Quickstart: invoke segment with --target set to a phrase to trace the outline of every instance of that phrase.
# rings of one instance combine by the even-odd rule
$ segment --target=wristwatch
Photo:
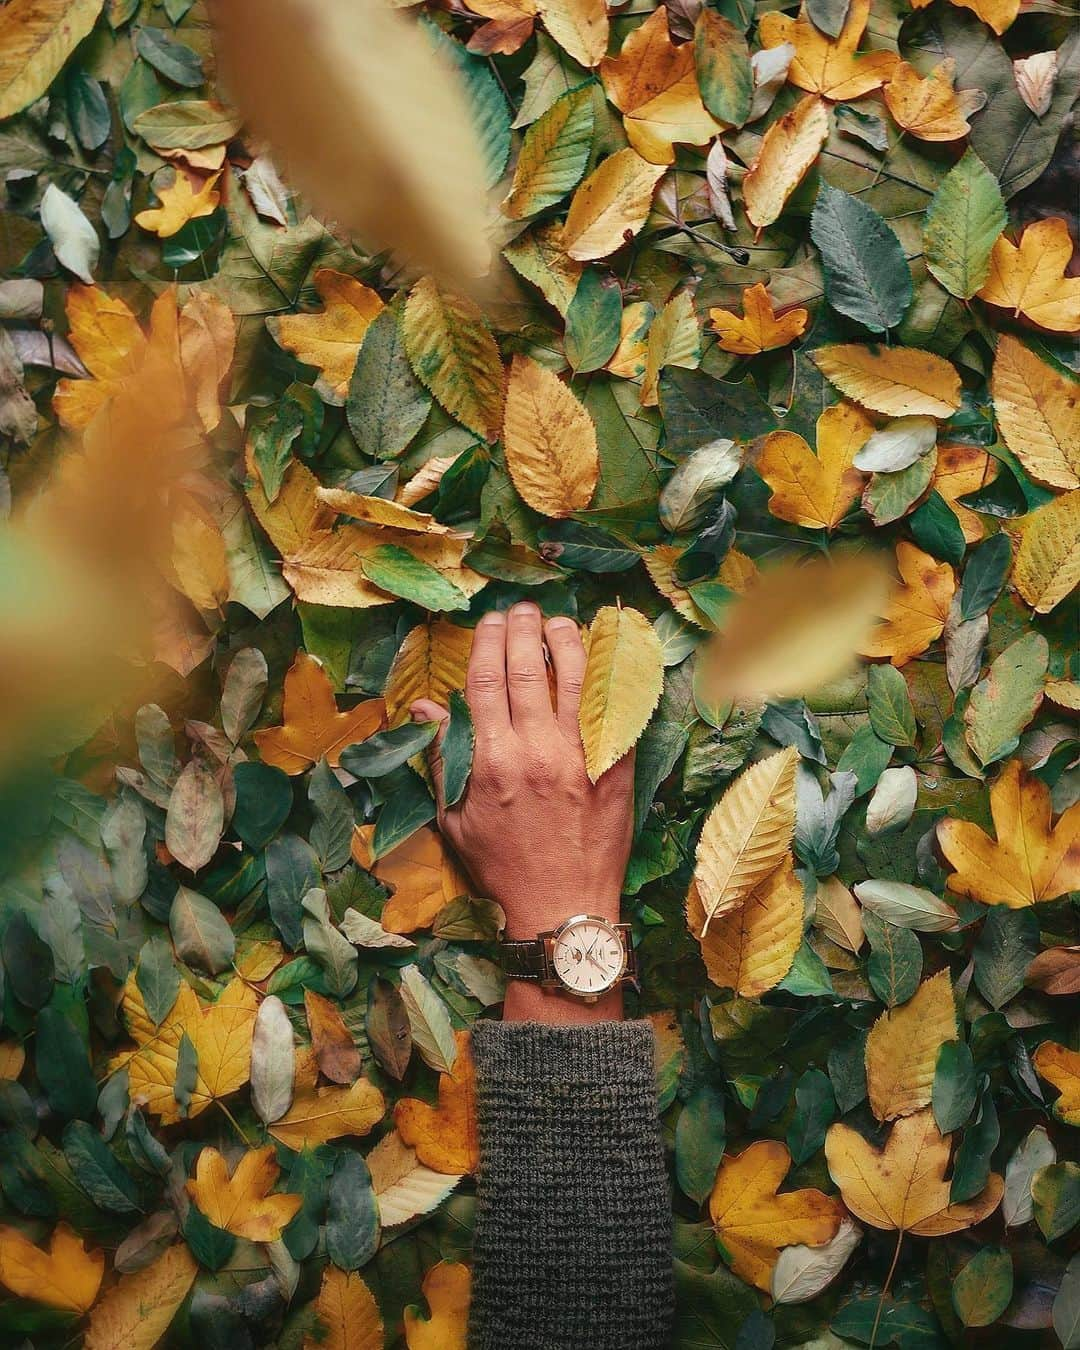
[[[597,915],[580,914],[569,917],[555,929],[540,933],[535,939],[503,941],[500,946],[503,968],[508,978],[537,981],[544,988],[555,989],[586,1002],[594,1002],[603,994],[636,977],[636,965],[628,924],[614,923]]]

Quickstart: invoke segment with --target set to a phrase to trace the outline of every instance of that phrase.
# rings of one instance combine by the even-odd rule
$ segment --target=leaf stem
[[[881,1292],[869,1342],[868,1350],[874,1350],[885,1301],[889,1291],[898,1263],[905,1229],[899,1229],[895,1248],[891,1265]]]
[[[243,1141],[249,1149],[254,1147],[253,1143],[222,1100],[215,1099],[217,1105]]]

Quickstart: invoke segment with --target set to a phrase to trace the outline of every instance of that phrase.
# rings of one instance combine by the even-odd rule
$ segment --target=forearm
[[[652,1026],[645,1022],[602,1021],[589,1025],[539,1025],[535,1022],[478,1023],[474,1030],[480,1160],[470,1343],[471,1350],[658,1350],[665,1342],[672,1309],[670,1203],[657,1110]],[[547,1014],[555,1005],[537,1005]]]

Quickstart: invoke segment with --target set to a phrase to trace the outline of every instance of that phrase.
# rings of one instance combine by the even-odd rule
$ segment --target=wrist
[[[580,885],[575,887],[539,888],[527,894],[517,892],[495,897],[506,915],[505,937],[512,940],[533,939],[541,933],[553,930],[573,915],[588,913],[597,915],[614,923],[619,921],[621,905],[621,893],[616,887],[596,888]]]

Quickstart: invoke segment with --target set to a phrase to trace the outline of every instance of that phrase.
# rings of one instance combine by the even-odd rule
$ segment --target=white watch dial
[[[613,927],[600,920],[584,917],[564,929],[554,943],[552,956],[555,972],[564,985],[576,993],[587,995],[600,994],[612,988],[623,972],[624,954],[622,939]]]

